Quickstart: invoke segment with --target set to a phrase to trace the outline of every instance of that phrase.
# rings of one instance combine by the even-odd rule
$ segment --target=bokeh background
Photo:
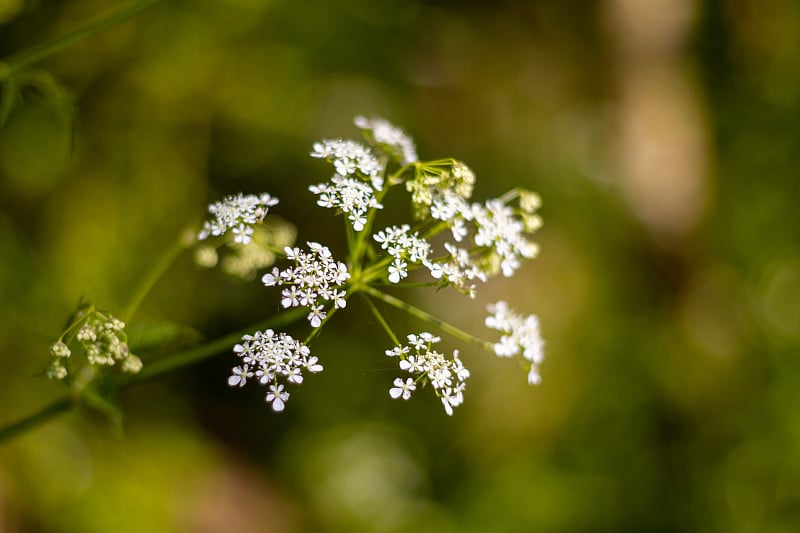
[[[363,306],[353,305],[313,345],[327,369],[295,390],[286,412],[276,416],[264,405],[261,388],[233,390],[225,384],[234,356],[223,354],[186,371],[131,387],[119,398],[125,417],[120,428],[90,410],[73,411],[0,447],[0,531],[78,532],[254,532],[337,531],[538,532],[613,531],[792,532],[800,528],[800,4],[793,0],[424,1],[420,0],[165,0],[131,20],[63,50],[19,74],[20,91],[0,138],[0,425],[29,414],[64,392],[41,375],[48,363],[48,347],[81,297],[118,313],[149,266],[224,193],[269,191],[281,198],[280,212],[298,225],[299,240],[318,240],[343,251],[340,223],[315,204],[306,186],[327,179],[328,168],[306,155],[319,137],[357,136],[353,115],[383,115],[415,136],[421,158],[455,157],[467,162],[479,177],[475,197],[483,200],[519,184],[539,192],[544,199],[540,257],[511,279],[492,282],[470,303],[450,291],[413,293],[415,302],[470,330],[482,331],[483,305],[501,298],[540,317],[548,348],[541,386],[530,388],[516,365],[451,341],[472,371],[465,403],[448,419],[428,390],[408,402],[391,401],[386,393],[395,371],[383,352],[389,343]],[[183,256],[159,283],[135,317],[141,323],[182,325],[209,340],[272,314],[277,308],[268,288],[199,268]],[[129,4],[104,0],[0,0],[0,58],[5,58]],[[392,313],[398,331],[419,331],[421,324]]]

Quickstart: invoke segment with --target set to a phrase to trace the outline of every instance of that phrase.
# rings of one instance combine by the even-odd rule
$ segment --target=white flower
[[[336,208],[347,214],[348,218],[351,222],[355,231],[362,231],[366,222],[366,215],[370,209],[382,209],[382,205],[377,200],[375,196],[375,188],[359,179],[336,175],[331,178],[330,182],[310,186],[309,190],[318,196],[317,205],[328,208]]]
[[[385,352],[387,356],[400,356],[399,365],[400,369],[418,376],[417,380],[410,378],[395,378],[394,383],[395,387],[390,389],[390,397],[408,399],[412,391],[416,389],[415,383],[421,379],[423,383],[428,383],[433,387],[435,394],[441,399],[447,415],[453,415],[453,408],[463,403],[463,392],[466,380],[470,374],[459,359],[457,350],[453,351],[452,359],[448,359],[444,354],[433,349],[433,345],[441,341],[439,337],[427,332],[416,334],[407,335],[408,346],[398,346]]]
[[[408,276],[407,267],[407,263],[399,259],[395,259],[392,263],[388,268],[389,275],[388,278],[391,283],[399,283],[400,280]]]
[[[528,384],[538,384],[541,379],[537,368],[544,360],[544,341],[541,336],[538,318],[534,315],[523,316],[510,309],[507,303],[503,301],[499,301],[486,307],[491,314],[485,319],[485,325],[489,328],[503,333],[499,342],[494,345],[495,354],[501,357],[510,357],[519,354],[528,366]]]
[[[233,351],[243,361],[243,365],[234,367],[228,381],[229,386],[243,387],[249,378],[256,376],[258,383],[270,387],[265,400],[270,403],[275,412],[282,411],[289,396],[280,380],[295,384],[301,384],[304,380],[303,370],[313,373],[319,373],[324,369],[316,356],[311,356],[309,348],[285,333],[277,333],[269,329],[263,332],[259,331],[252,335],[244,335],[241,343],[234,346]]]
[[[267,393],[265,400],[271,404],[273,411],[280,412],[284,410],[285,404],[289,397],[289,393],[285,391],[283,385],[274,385],[270,385],[270,392]]]
[[[413,140],[401,129],[381,118],[376,118],[368,119],[362,116],[357,116],[354,121],[355,125],[362,129],[370,142],[375,145],[402,164],[412,163],[418,160]]]
[[[232,369],[233,374],[229,378],[227,383],[231,386],[236,386],[243,387],[246,383],[247,379],[253,376],[253,372],[251,372],[247,364],[246,364],[241,367],[237,366]]]
[[[50,351],[51,355],[57,358],[69,358],[71,355],[71,351],[67,345],[63,341],[58,341],[51,346]]]
[[[324,310],[322,305],[317,306],[312,306],[311,311],[308,316],[308,319],[312,327],[316,328],[320,326],[322,322],[326,317],[326,314]]]
[[[242,244],[247,244],[252,240],[253,226],[263,221],[268,212],[270,207],[278,204],[278,199],[265,192],[260,195],[245,195],[239,193],[225,197],[222,201],[211,204],[208,208],[209,213],[213,216],[211,221],[205,222],[204,227],[198,236],[198,240],[203,240],[211,236],[222,236],[230,229],[236,235],[235,241]]]
[[[382,166],[379,161],[372,153],[368,147],[354,141],[341,139],[331,140],[326,139],[313,145],[312,157],[321,158],[333,163],[337,173],[342,177],[358,175],[369,180],[377,191],[382,189],[382,180],[379,176],[382,170]]]
[[[294,266],[281,271],[276,267],[261,278],[265,286],[288,286],[282,290],[281,305],[285,308],[304,306],[311,308],[307,318],[313,327],[319,327],[326,316],[323,303],[332,301],[335,308],[344,308],[346,304],[346,291],[338,288],[350,278],[346,265],[333,259],[330,251],[327,247],[315,242],[308,242],[309,253],[297,248],[285,247],[286,257],[294,262]]]
[[[395,387],[391,388],[389,392],[391,397],[395,399],[402,397],[404,400],[408,400],[411,396],[412,392],[417,389],[412,378],[408,378],[404,381],[400,378],[395,378],[394,383]]]

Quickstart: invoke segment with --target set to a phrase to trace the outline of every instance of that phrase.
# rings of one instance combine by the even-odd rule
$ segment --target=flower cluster
[[[534,213],[538,206],[538,195],[517,189],[507,199],[491,199],[482,204],[468,202],[474,182],[474,174],[462,163],[451,159],[415,165],[415,177],[405,182],[418,217],[440,222],[440,227],[426,232],[432,237],[444,227],[449,228],[454,242],[443,242],[444,254],[434,258],[431,242],[407,225],[388,227],[372,236],[394,260],[388,266],[389,282],[396,283],[407,277],[409,265],[414,264],[427,268],[433,278],[474,297],[476,280],[484,282],[490,277],[500,273],[509,278],[520,267],[521,260],[535,257],[538,247],[527,239],[526,234],[539,228],[541,221]],[[520,197],[520,208],[512,208],[507,202],[516,197]],[[465,246],[458,246],[463,242],[470,242]]]
[[[301,306],[309,307],[311,311],[307,317],[312,327],[319,327],[327,315],[322,301],[333,302],[334,308],[342,308],[346,306],[345,291],[339,289],[350,277],[346,265],[333,259],[330,251],[327,247],[315,242],[308,242],[309,252],[302,251],[298,248],[285,248],[286,258],[294,262],[294,267],[280,271],[277,267],[261,278],[265,286],[287,286],[282,292],[281,304],[285,308]]]
[[[270,267],[276,262],[277,256],[276,252],[294,244],[297,232],[295,226],[279,217],[271,217],[269,224],[261,224],[253,227],[252,241],[248,244],[229,243],[223,253],[213,246],[202,244],[196,247],[194,253],[195,262],[200,266],[206,268],[212,268],[219,264],[222,270],[228,274],[250,282],[257,277],[258,271]]]
[[[468,200],[472,195],[475,179],[474,173],[464,163],[451,159],[422,163],[415,165],[415,176],[406,182],[406,188],[411,194],[411,198],[417,218],[424,218],[431,214],[432,207],[436,204],[449,204],[459,200]]]
[[[362,116],[357,116],[354,121],[355,125],[364,131],[365,136],[371,144],[375,145],[403,165],[418,161],[414,142],[402,129],[395,126],[384,119],[380,118],[375,118],[369,119]]]
[[[269,391],[265,398],[275,412],[282,412],[290,395],[279,380],[284,379],[289,383],[300,384],[304,381],[303,370],[313,373],[320,373],[323,369],[316,356],[312,356],[308,347],[284,333],[276,333],[269,329],[265,331],[258,331],[253,335],[245,335],[242,339],[242,343],[234,346],[234,352],[241,360],[241,364],[232,368],[232,374],[228,379],[228,384],[233,387],[243,387],[249,379],[255,377],[260,384],[268,387]]]
[[[538,368],[544,357],[544,342],[541,337],[538,318],[534,315],[523,316],[510,309],[506,301],[499,301],[486,307],[491,314],[485,319],[485,325],[489,328],[503,333],[499,342],[494,344],[494,350],[497,356],[506,357],[521,356],[523,361],[528,365],[528,384],[538,384],[541,379]]]
[[[208,210],[213,216],[213,220],[205,222],[204,227],[198,236],[198,240],[203,240],[211,236],[222,236],[230,229],[235,236],[235,243],[248,244],[252,239],[254,225],[262,222],[270,207],[278,204],[278,199],[266,193],[259,195],[244,195],[239,193],[225,197],[222,201],[209,205]]]
[[[113,366],[119,362],[123,372],[132,373],[138,373],[142,367],[142,361],[130,352],[127,342],[127,336],[124,329],[126,324],[109,314],[91,309],[69,328],[71,329],[80,326],[75,336],[91,366]],[[65,379],[69,373],[64,362],[72,356],[72,349],[61,339],[52,345],[50,350],[53,360],[46,374],[52,379]]]
[[[399,365],[400,369],[417,376],[416,379],[408,378],[404,380],[398,377],[393,381],[394,386],[389,391],[392,398],[398,398],[409,399],[416,386],[416,382],[430,383],[442,403],[447,414],[452,416],[454,408],[463,403],[463,391],[465,387],[465,381],[470,375],[469,370],[464,367],[458,356],[458,351],[454,350],[452,359],[448,359],[444,354],[433,349],[433,345],[440,342],[440,338],[427,332],[416,334],[407,335],[408,342],[407,346],[398,346],[385,352],[387,356],[400,358]]]
[[[355,231],[362,231],[367,221],[366,214],[370,209],[379,209],[383,207],[377,200],[374,193],[375,189],[370,185],[356,178],[350,178],[336,175],[331,178],[330,183],[322,183],[310,186],[309,190],[318,196],[317,205],[328,208],[336,208],[347,214]]]
[[[383,179],[381,175],[383,168],[380,162],[368,147],[354,141],[341,139],[331,140],[326,139],[313,145],[312,157],[324,159],[333,163],[337,174],[344,177],[355,175],[369,180],[375,190],[381,190],[383,186]]]

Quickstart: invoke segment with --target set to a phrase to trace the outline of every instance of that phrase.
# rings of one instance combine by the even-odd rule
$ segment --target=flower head
[[[217,236],[224,235],[230,229],[235,236],[235,243],[248,244],[252,239],[254,225],[263,221],[270,207],[278,204],[278,200],[267,193],[259,195],[245,195],[239,193],[225,197],[222,201],[209,205],[208,210],[212,217],[212,221],[206,221],[203,229],[198,236],[198,240],[203,240],[211,236]]]
[[[333,259],[329,249],[319,243],[308,242],[309,252],[296,248],[285,247],[287,258],[294,262],[294,266],[283,270],[276,268],[262,277],[262,282],[267,286],[287,286],[282,291],[281,305],[285,308],[302,306],[311,308],[308,319],[313,327],[319,327],[327,315],[322,302],[333,302],[335,308],[342,308],[346,306],[345,291],[339,289],[350,277],[346,265]]]
[[[333,140],[325,139],[313,145],[312,157],[324,159],[333,164],[337,174],[343,177],[354,176],[370,181],[374,189],[382,190],[383,180],[381,176],[382,166],[378,160],[368,147],[354,141],[338,139]]]
[[[233,387],[243,387],[250,378],[256,377],[259,384],[268,387],[269,391],[265,398],[275,412],[284,411],[285,404],[290,394],[284,390],[283,380],[289,383],[299,384],[303,383],[303,372],[318,373],[324,370],[317,357],[311,355],[307,346],[284,333],[276,333],[270,329],[243,336],[241,343],[234,346],[234,353],[242,360],[242,364],[235,366],[227,383]]]
[[[87,359],[89,364],[93,366],[106,367],[115,366],[118,362],[122,371],[128,373],[138,373],[142,367],[142,361],[135,355],[130,352],[127,342],[127,335],[125,331],[125,323],[108,313],[99,311],[88,305],[86,310],[80,312],[78,321],[74,326],[82,325],[78,328],[74,338]],[[51,345],[50,352],[54,359],[47,373],[48,377],[61,380],[67,377],[69,372],[63,361],[73,356],[73,351],[64,340],[60,340]]]
[[[390,396],[395,399],[399,398],[408,399],[416,388],[415,383],[421,380],[423,384],[428,383],[432,386],[436,395],[440,398],[447,414],[452,416],[453,408],[463,403],[463,392],[466,380],[470,374],[459,358],[457,349],[449,360],[444,354],[433,349],[433,345],[440,342],[440,338],[427,332],[416,334],[407,335],[408,342],[406,346],[399,346],[386,351],[387,356],[400,356],[399,369],[418,376],[416,380],[408,377],[405,381],[400,377],[394,380],[394,387],[390,389]]]
[[[329,208],[335,208],[346,214],[351,222],[355,231],[362,231],[367,220],[366,215],[370,209],[380,209],[384,207],[376,200],[374,187],[358,179],[334,175],[329,182],[310,186],[309,190],[318,196],[317,205]]]
[[[538,368],[544,358],[544,341],[541,337],[538,318],[534,315],[523,316],[511,309],[505,301],[499,301],[486,307],[491,314],[485,319],[485,325],[489,328],[503,333],[499,342],[494,345],[495,354],[500,357],[507,357],[520,356],[528,368],[528,384],[538,384],[541,380]]]
[[[413,140],[400,128],[393,125],[384,119],[380,118],[375,118],[369,119],[362,116],[357,116],[354,120],[355,125],[363,130],[366,137],[370,143],[376,146],[391,157],[403,165],[418,161],[415,146]]]

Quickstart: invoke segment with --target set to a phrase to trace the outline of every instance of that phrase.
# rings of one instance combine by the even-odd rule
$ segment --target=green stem
[[[125,8],[95,21],[89,23],[70,34],[50,40],[14,55],[4,62],[0,62],[0,83],[13,77],[15,73],[97,33],[118,25],[134,17],[148,8],[157,4],[163,0],[141,0]]]
[[[62,397],[35,413],[0,429],[0,442],[8,440],[20,434],[33,429],[41,425],[55,417],[70,410],[75,404],[75,400],[71,397]]]
[[[194,347],[148,363],[140,372],[122,383],[123,387],[139,382],[157,378],[208,359],[224,351],[230,350],[234,345],[240,341],[243,335],[259,330],[284,327],[302,318],[306,315],[305,309],[294,309],[283,313],[279,314],[267,320],[253,324],[239,331],[231,333],[200,346]]]
[[[362,293],[362,296],[367,303],[374,315],[378,321],[382,326],[392,340],[396,346],[400,346],[401,344],[386,320],[369,297],[365,294]]]
[[[128,305],[123,312],[121,319],[126,322],[130,321],[142,302],[150,291],[174,262],[181,252],[185,250],[191,243],[182,235],[180,239],[162,255],[142,281],[137,287]]]
[[[408,313],[413,316],[422,320],[461,340],[477,345],[491,353],[494,353],[493,344],[477,337],[457,327],[434,316],[427,312],[393,296],[376,289],[370,286],[362,286],[361,290],[371,296]]]
[[[372,234],[372,229],[378,209],[372,208],[367,214],[367,220],[363,228],[356,237],[355,244],[351,246],[351,262],[356,276],[360,275],[361,269],[361,262],[368,246],[367,241],[368,237]],[[400,176],[410,168],[416,165],[416,163],[410,163],[401,167],[385,180],[383,188],[376,194],[376,201],[380,204],[390,188],[398,182]]]

